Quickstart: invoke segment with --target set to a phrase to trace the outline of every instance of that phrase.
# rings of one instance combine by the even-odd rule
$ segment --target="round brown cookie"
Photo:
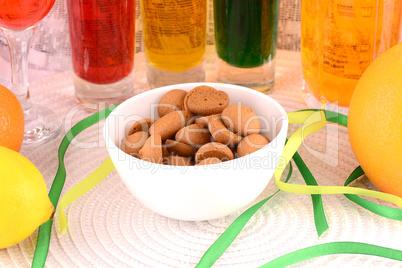
[[[158,106],[158,111],[159,117],[162,117],[167,114],[173,111],[179,111],[184,109],[184,99],[188,92],[184,90],[178,89],[173,89],[164,94],[160,100]]]
[[[139,152],[141,148],[142,148],[149,136],[148,132],[140,131],[133,134],[123,138],[121,142],[121,150],[128,154],[133,156],[137,158],[139,158]]]
[[[193,161],[191,161],[188,157],[176,156],[168,156],[163,159],[163,164],[168,165],[185,166],[192,166],[194,165]]]
[[[195,147],[200,147],[205,144],[209,142],[211,142],[211,136],[207,129],[206,130],[203,126],[196,124],[192,124],[190,125],[185,127],[181,129],[177,132],[175,136],[175,140],[181,142],[188,144]]]
[[[156,121],[153,119],[149,118],[145,118],[137,121],[132,125],[128,133],[128,135],[131,135],[137,132],[141,131],[148,132],[151,125]]]
[[[208,126],[208,121],[209,121],[207,116],[202,116],[204,117],[199,117],[194,120],[194,123],[199,125],[205,128],[209,127]]]
[[[201,161],[197,164],[195,166],[205,165],[209,165],[223,162],[218,158],[214,157],[210,157],[212,158],[207,158]]]
[[[228,106],[229,102],[229,98],[228,94],[223,91],[219,91],[212,87],[208,86],[197,86],[190,91],[187,95],[185,100],[185,104],[188,110],[195,114],[202,115],[207,116],[205,115],[210,115],[220,113]]]
[[[162,142],[161,137],[158,133],[154,135],[150,136],[146,141],[143,147],[139,150],[140,159],[145,161],[162,164],[163,163]]]
[[[207,158],[209,158],[214,157],[219,159],[222,161],[226,161],[234,159],[234,155],[229,147],[221,143],[215,142],[211,142],[204,145],[200,148],[198,150],[195,156],[195,162],[198,163]]]
[[[208,123],[208,128],[212,136],[216,142],[219,142],[225,144],[229,146],[235,146],[241,141],[242,137],[236,134],[230,130],[226,128],[226,127],[221,119],[219,115],[215,116],[210,116],[209,125]]]
[[[224,109],[221,115],[222,120],[226,127],[233,131],[235,133],[239,135],[245,136],[251,134],[260,133],[260,123],[258,118],[252,109],[248,107],[241,105],[231,105]]]
[[[184,105],[184,110],[189,111],[187,103],[188,103],[188,99],[189,95],[187,92],[187,95],[185,97],[183,107]]]
[[[208,124],[210,119],[215,116],[220,116],[220,114],[215,114],[207,116],[206,116],[195,118],[194,123],[202,126],[205,128],[208,128]]]
[[[173,155],[177,155],[187,157],[193,157],[197,151],[197,148],[191,146],[185,143],[180,142],[173,140],[167,139],[164,147],[167,149],[169,153]]]
[[[193,118],[193,114],[188,111],[173,111],[160,118],[150,127],[149,131],[150,135],[160,134],[163,141],[175,135],[177,131],[189,124]]]
[[[260,134],[251,134],[247,136],[239,143],[237,150],[237,153],[238,157],[241,157],[252,153],[262,148],[271,142],[264,136]]]

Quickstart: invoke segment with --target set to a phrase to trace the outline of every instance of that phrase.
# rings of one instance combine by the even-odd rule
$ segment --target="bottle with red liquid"
[[[101,102],[106,105],[119,103],[132,95],[134,87],[134,56],[135,34],[135,0],[67,0],[69,19],[73,68],[75,73],[74,78],[75,92],[77,100],[82,104],[96,110]]]

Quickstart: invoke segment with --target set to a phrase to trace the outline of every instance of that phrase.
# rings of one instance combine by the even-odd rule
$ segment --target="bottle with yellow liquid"
[[[172,84],[188,82],[201,82],[205,81],[205,75],[204,60],[206,41],[206,0],[141,0],[141,11],[143,31],[144,48],[147,61],[147,76],[148,84],[152,87],[158,87]]]
[[[302,25],[301,50],[303,74],[307,95],[306,102],[310,107],[319,108],[325,108],[325,105],[337,105],[334,107],[348,107],[354,89],[361,75],[372,61],[383,52],[399,42],[401,36],[402,0],[323,0],[319,1],[313,0],[302,0],[302,13],[301,17]],[[307,97],[312,95],[316,98]]]

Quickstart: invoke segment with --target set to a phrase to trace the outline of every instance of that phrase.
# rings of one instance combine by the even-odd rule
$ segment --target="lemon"
[[[54,210],[53,205],[49,199],[45,182],[39,170],[26,158],[22,155],[6,147],[0,146],[0,227],[0,249],[12,246],[22,241],[32,234],[40,225],[48,220],[52,217]]]

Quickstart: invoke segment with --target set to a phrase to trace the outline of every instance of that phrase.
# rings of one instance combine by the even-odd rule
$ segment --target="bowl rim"
[[[106,143],[106,147],[109,153],[110,146],[117,149],[125,154],[115,142],[111,140],[110,136],[108,135],[109,131],[109,124],[110,120],[113,116],[118,114],[118,112],[133,101],[144,97],[151,94],[156,94],[161,91],[164,91],[168,89],[182,89],[188,91],[192,89],[187,90],[180,87],[182,86],[195,88],[197,86],[204,85],[214,87],[220,90],[222,86],[226,87],[235,88],[241,91],[253,94],[256,94],[268,100],[279,110],[282,117],[282,124],[281,128],[276,136],[272,139],[270,143],[262,148],[261,149],[268,147],[272,143],[277,140],[280,135],[287,135],[289,120],[286,112],[282,106],[274,99],[266,94],[260,92],[253,89],[242,86],[232,84],[212,82],[194,82],[190,83],[183,83],[170,85],[151,89],[138,94],[124,101],[117,106],[108,116],[105,120],[103,128],[103,137]],[[225,164],[227,162],[233,162],[237,159],[232,159],[234,160],[209,165],[195,166],[184,166],[186,168],[207,168],[212,165],[215,169],[219,165]],[[146,163],[149,165],[158,165],[163,166],[167,169],[172,169],[183,168],[183,166],[168,165],[161,164],[157,163]],[[143,162],[144,161],[127,154],[128,157],[133,158],[130,160]],[[242,157],[252,157],[257,151]],[[280,153],[282,154],[283,148]]]

